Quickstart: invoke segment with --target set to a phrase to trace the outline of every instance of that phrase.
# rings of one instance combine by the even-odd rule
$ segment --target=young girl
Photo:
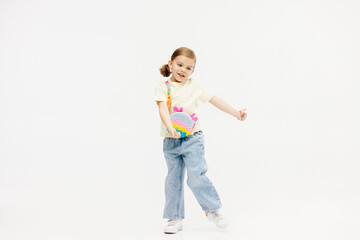
[[[206,175],[208,167],[204,157],[204,138],[199,121],[196,121],[192,134],[180,139],[180,133],[176,131],[171,122],[170,118],[170,114],[174,111],[174,107],[181,109],[190,115],[194,113],[196,118],[198,115],[198,100],[204,102],[209,102],[221,110],[233,116],[239,120],[244,121],[247,116],[246,109],[236,110],[221,99],[217,97],[208,89],[201,84],[196,80],[188,77],[194,72],[196,61],[196,57],[194,53],[190,48],[182,47],[175,50],[167,64],[163,65],[160,69],[160,73],[165,77],[172,77],[167,81],[160,81],[155,90],[155,100],[159,108],[159,112],[161,120],[161,131],[160,136],[164,137],[163,142],[163,150],[168,170],[165,182],[165,204],[163,218],[169,219],[163,233],[175,233],[182,229],[182,219],[184,219],[184,179],[185,167],[187,170],[187,184],[192,191],[201,207],[210,221],[215,223],[218,228],[225,228],[228,224],[227,222],[218,211],[222,205],[218,194],[212,183]],[[167,83],[170,87],[171,101],[168,100]],[[170,111],[169,113],[168,102],[171,102]]]

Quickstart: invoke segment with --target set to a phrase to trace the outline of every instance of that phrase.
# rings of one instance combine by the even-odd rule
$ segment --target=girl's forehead
[[[190,66],[194,66],[195,64],[195,60],[187,57],[185,56],[180,56],[182,55],[178,56],[174,59],[174,61],[181,62],[186,65]]]

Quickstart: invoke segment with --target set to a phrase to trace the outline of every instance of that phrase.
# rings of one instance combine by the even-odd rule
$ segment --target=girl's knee
[[[194,174],[190,174],[188,175],[187,184],[190,188],[193,188],[201,186],[205,181],[207,177],[205,175],[206,171],[205,171]]]

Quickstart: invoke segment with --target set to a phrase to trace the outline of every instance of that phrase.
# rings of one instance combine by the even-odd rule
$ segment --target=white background
[[[360,132],[359,123],[360,5],[358,1],[228,1],[42,1],[0,0],[0,239],[291,239],[358,239],[360,221],[359,154]],[[193,49],[197,56],[197,65],[192,77],[196,78],[235,108],[248,108],[248,119],[241,122],[208,104],[201,104],[201,119],[206,140],[206,157],[209,167],[208,176],[217,188],[224,206],[222,211],[231,224],[226,232],[219,232],[205,217],[189,188],[185,187],[186,218],[183,231],[176,235],[163,235],[164,182],[167,170],[162,151],[162,140],[159,136],[160,122],[157,107],[153,100],[153,89],[162,78],[158,69],[169,60],[173,51],[182,45]]]

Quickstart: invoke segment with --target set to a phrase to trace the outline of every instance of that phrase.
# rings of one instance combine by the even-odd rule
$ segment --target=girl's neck
[[[190,79],[187,79],[181,82],[177,81],[175,78],[171,77],[170,81],[177,83],[184,83],[188,80]]]

